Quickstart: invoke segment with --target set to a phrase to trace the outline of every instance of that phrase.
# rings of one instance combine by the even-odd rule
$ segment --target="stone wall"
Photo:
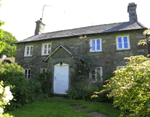
[[[139,55],[141,54],[146,55],[147,53],[147,49],[139,49],[137,48],[137,44],[139,40],[145,38],[142,34],[143,34],[143,30],[138,30],[134,31],[130,31],[118,32],[104,34],[86,35],[88,40],[92,39],[101,38],[102,40],[102,52],[90,52],[91,56],[94,56],[95,60],[94,60],[97,65],[97,67],[103,67],[103,73],[104,77],[110,72],[114,71],[116,69],[116,65],[117,66],[125,65],[125,60],[123,60],[125,56],[126,57],[135,55]],[[51,58],[51,59],[46,62],[44,62],[44,59],[48,56],[42,56],[41,53],[42,47],[42,43],[50,42],[52,45],[52,52],[59,44],[63,44],[70,48],[70,49],[74,51],[81,46],[82,46],[83,39],[80,39],[79,36],[77,37],[72,37],[57,39],[51,39],[42,41],[34,42],[22,43],[18,43],[17,45],[16,62],[26,69],[26,68],[30,68],[31,70],[31,76],[32,78],[36,78],[39,74],[40,72],[40,68],[48,68],[48,69],[53,71],[54,64],[60,61],[65,62],[67,62],[72,65],[69,67],[72,68],[71,71],[73,71],[73,70],[72,57],[65,51],[61,49],[54,54]],[[116,47],[116,37],[122,35],[128,35],[130,40],[130,45],[131,49],[129,50],[117,50]],[[33,45],[33,56],[31,57],[24,57],[24,53],[25,45]],[[89,46],[89,44],[86,45]]]

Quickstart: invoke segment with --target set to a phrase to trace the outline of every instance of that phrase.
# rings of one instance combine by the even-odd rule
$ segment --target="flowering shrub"
[[[10,117],[10,115],[8,114],[4,114],[4,110],[5,106],[9,104],[10,100],[14,99],[13,98],[13,96],[10,90],[10,87],[8,86],[4,87],[3,82],[2,80],[0,83],[0,117]]]
[[[114,106],[119,107],[121,111],[121,112],[120,116],[124,116],[125,112],[129,111],[128,112],[131,114],[128,116],[146,117],[150,117],[150,58],[147,58],[143,56],[133,56],[125,58],[129,60],[125,68],[119,69],[114,72],[115,74],[115,76],[108,80],[108,82],[105,86],[104,84],[105,89],[104,90],[99,92],[95,92],[95,95],[91,96],[93,97],[97,97],[97,94],[104,92],[109,90],[110,92],[108,95],[108,97],[113,97],[114,100],[113,101]]]
[[[39,98],[37,97],[41,95],[42,95],[41,84],[40,82],[37,82],[33,80],[27,80],[24,76],[24,72],[22,67],[16,63],[10,63],[12,64],[5,63],[7,64],[0,64],[0,82],[1,80],[3,81],[5,86],[10,85],[12,86],[11,91],[13,95],[15,100],[11,100],[10,103],[10,105],[7,105],[6,108],[8,110],[13,110],[18,107],[20,107],[28,103],[30,103]],[[5,89],[8,90],[8,88]]]

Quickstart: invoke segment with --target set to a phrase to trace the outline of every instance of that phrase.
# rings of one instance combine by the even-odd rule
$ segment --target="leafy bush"
[[[22,68],[20,67],[22,66],[20,66],[15,63],[10,63],[12,64],[0,64],[0,80],[3,80],[5,85],[10,85],[12,86],[11,91],[12,92],[14,96],[14,100],[10,101],[10,103],[11,105],[6,106],[8,107],[8,110],[12,110],[17,107],[21,107],[21,106],[26,104],[32,102],[38,98],[38,96],[42,94],[41,86],[40,82],[35,81],[31,80],[26,80],[24,76],[24,72]]]
[[[91,101],[100,101],[102,102],[109,101],[106,95],[107,94],[101,94],[98,96],[100,97],[94,100],[90,100],[92,99],[90,98],[94,91],[98,91],[102,89],[102,83],[95,83],[83,82],[79,82],[81,83],[77,83],[76,86],[75,86],[71,88],[67,91],[68,98],[72,99],[76,99],[80,100],[81,99]]]
[[[130,115],[129,116],[148,117],[150,116],[150,58],[147,58],[143,56],[130,56],[132,57],[128,57],[124,58],[129,60],[129,61],[126,66],[126,67],[115,71],[115,76],[108,80],[108,82],[105,86],[104,84],[105,89],[104,90],[100,92],[95,92],[95,94],[98,94],[103,92],[103,91],[107,91],[110,90],[108,97],[113,97],[114,100],[113,101],[114,106],[119,107],[121,111],[121,112],[120,116],[124,116],[125,112],[129,111]],[[96,97],[96,95],[93,95],[93,97]]]
[[[20,79],[20,77],[24,78],[24,72],[22,67],[15,63],[11,63],[13,64],[0,64],[0,79],[5,81],[9,81],[8,82],[12,80],[11,78],[18,78],[19,77]],[[12,79],[14,80],[16,79]]]
[[[51,74],[52,76],[51,72],[43,72],[43,74],[42,72],[36,80],[41,83],[41,88],[43,93],[47,95],[49,96],[47,97],[51,97],[53,95],[52,84],[52,78]]]

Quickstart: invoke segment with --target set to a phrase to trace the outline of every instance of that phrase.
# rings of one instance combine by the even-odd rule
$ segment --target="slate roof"
[[[19,43],[27,42],[38,41],[42,40],[51,39],[67,37],[79,36],[84,35],[93,34],[104,33],[113,32],[124,31],[131,30],[144,29],[148,29],[140,23],[138,22],[119,22],[121,23],[117,23],[107,24],[99,25],[84,27],[72,29],[58,31],[52,32],[44,33],[37,35],[32,36],[27,38],[23,40],[18,42]]]

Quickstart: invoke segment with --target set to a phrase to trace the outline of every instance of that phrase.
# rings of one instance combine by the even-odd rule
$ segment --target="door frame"
[[[54,93],[54,88],[55,84],[54,86],[55,74],[55,67],[57,67],[68,66],[68,91],[69,89],[70,80],[69,73],[69,69],[70,71],[69,66],[69,64],[65,63],[58,63],[54,65],[53,80],[53,94],[57,94],[58,93]],[[65,92],[65,94],[66,94],[66,93]],[[61,95],[61,94],[60,93],[60,95]]]

